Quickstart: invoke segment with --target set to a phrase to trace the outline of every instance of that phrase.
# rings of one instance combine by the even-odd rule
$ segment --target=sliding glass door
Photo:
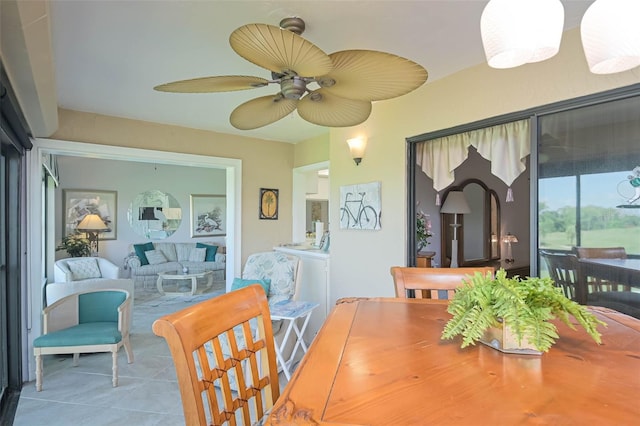
[[[640,96],[636,96],[540,116],[538,122],[538,232],[540,249],[569,252],[575,246],[606,247],[624,247],[629,257],[640,257],[640,162]]]

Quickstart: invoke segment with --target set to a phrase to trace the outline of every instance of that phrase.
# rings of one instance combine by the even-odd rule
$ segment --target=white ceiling
[[[259,89],[234,92],[203,94],[177,94],[156,92],[152,88],[159,84],[177,80],[215,75],[246,75],[270,78],[270,72],[246,61],[232,50],[228,42],[229,34],[241,25],[252,23],[278,24],[283,17],[300,15],[306,22],[307,28],[303,36],[328,53],[348,49],[369,49],[389,52],[413,60],[426,68],[430,75],[426,84],[468,67],[483,63],[485,59],[480,38],[480,17],[487,0],[357,1],[274,1],[96,0],[50,0],[50,9],[58,104],[62,108],[182,126],[294,143],[327,132],[326,128],[308,123],[294,114],[273,124],[251,131],[236,130],[229,123],[229,115],[235,107],[248,100],[277,92],[279,87],[272,85]],[[584,12],[594,0],[563,0],[565,11],[565,30],[576,27]]]

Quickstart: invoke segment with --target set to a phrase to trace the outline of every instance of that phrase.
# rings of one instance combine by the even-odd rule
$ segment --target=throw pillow
[[[175,243],[175,247],[177,255],[177,261],[179,262],[188,261],[190,255],[191,249],[195,247],[196,246],[192,243]]]
[[[95,258],[82,258],[84,259],[71,260],[67,261],[68,266],[72,273],[75,280],[81,280],[93,278],[101,278],[101,272]]]
[[[271,279],[250,279],[234,278],[231,288],[232,291],[235,290],[246,287],[253,284],[260,284],[263,288],[267,296],[269,295],[269,291],[271,283]]]
[[[154,265],[164,263],[168,262],[167,261],[167,259],[161,250],[150,250],[145,252],[145,254],[147,258],[150,265]]]
[[[211,245],[202,243],[197,243],[195,248],[206,248],[205,262],[206,261],[215,261],[215,256],[217,252],[218,247],[216,246]]]
[[[206,248],[193,248],[190,253],[188,261],[191,262],[204,262],[206,254]]]
[[[152,241],[147,243],[141,244],[137,244],[133,245],[136,256],[140,259],[141,265],[147,265],[150,263],[149,262],[145,254],[146,251],[150,251],[155,249],[154,248]]]

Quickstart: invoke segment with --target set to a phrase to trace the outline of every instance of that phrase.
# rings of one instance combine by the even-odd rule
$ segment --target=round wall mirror
[[[172,235],[180,226],[182,219],[182,210],[179,203],[171,194],[158,190],[150,190],[142,193],[138,194],[130,205],[128,212],[128,221],[134,231],[139,235],[152,240],[157,240],[166,238]]]

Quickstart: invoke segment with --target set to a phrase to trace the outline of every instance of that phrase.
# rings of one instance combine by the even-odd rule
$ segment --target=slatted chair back
[[[261,420],[279,397],[279,386],[273,335],[267,298],[261,286],[254,284],[194,305],[178,312],[164,316],[154,322],[153,332],[167,341],[175,365],[182,401],[186,425],[255,424]],[[226,356],[222,346],[225,338],[232,353]]]
[[[573,251],[579,259],[627,259],[627,254],[624,247],[573,247]],[[613,282],[597,277],[586,276],[587,281],[588,291],[591,293],[599,292],[622,291],[632,291],[630,286]]]
[[[579,279],[577,258],[574,254],[554,253],[542,250],[541,249],[540,254],[547,266],[550,277],[554,280],[556,286],[562,288],[566,297],[576,301],[576,287],[579,283]]]
[[[588,258],[611,259],[626,259],[627,255],[626,251],[624,247],[573,247],[573,251],[578,258]]]
[[[434,268],[400,267],[396,266],[391,268],[391,274],[393,278],[395,286],[396,297],[405,298],[413,297],[418,298],[434,300],[441,300],[445,303],[454,296],[455,289],[463,285],[463,280],[467,280],[477,272],[479,272],[484,275],[488,273],[494,274],[494,267],[470,267],[448,268]],[[439,297],[446,294],[446,297]]]

